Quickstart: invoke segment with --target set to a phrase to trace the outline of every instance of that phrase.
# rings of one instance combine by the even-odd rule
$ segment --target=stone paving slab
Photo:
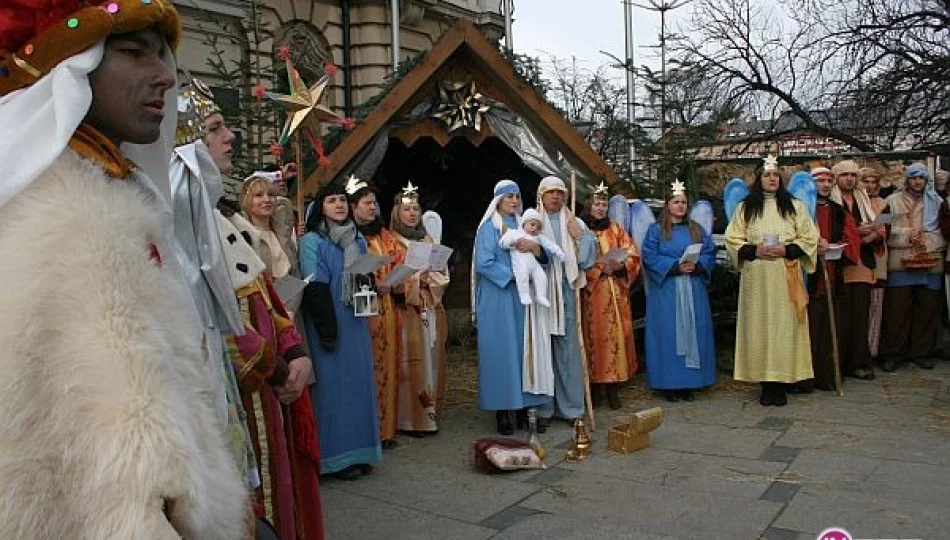
[[[868,479],[881,464],[883,460],[849,454],[819,450],[811,450],[807,449],[802,451],[792,463],[783,476],[784,480],[797,483],[817,489],[855,489]]]
[[[661,448],[649,448],[630,454],[607,452],[594,453],[588,460],[577,463],[561,463],[559,467],[571,470],[630,480],[650,484],[681,487],[700,492],[720,493],[756,499],[767,489],[787,464],[782,463],[696,454],[672,451]]]
[[[631,526],[643,531],[697,539],[700,532],[704,540],[754,540],[765,530],[782,508],[783,504],[666,486],[657,486],[575,471],[567,485],[548,487],[522,502],[521,506],[561,516],[567,516],[592,522]]]
[[[791,396],[788,407],[759,407],[757,386],[728,385],[702,394],[696,402],[669,404],[648,393],[626,400],[622,410],[598,409],[592,456],[582,463],[568,463],[562,459],[573,432],[569,423],[558,421],[541,437],[548,450],[547,470],[490,476],[471,470],[469,448],[477,438],[495,436],[493,413],[462,409],[450,411],[435,437],[412,439],[400,435],[401,447],[387,452],[373,475],[353,483],[327,480],[322,483],[328,540],[549,540],[814,540],[821,529],[842,525],[860,538],[950,539],[950,401],[950,362],[941,362],[930,372],[910,366],[872,381],[848,381],[844,398],[821,392],[806,396]],[[653,435],[653,447],[628,455],[610,453],[606,447],[608,427],[629,421],[631,413],[657,405],[665,409],[665,422]]]
[[[829,527],[835,526],[845,528],[857,538],[914,538],[932,540],[947,538],[947,532],[950,528],[950,514],[947,510],[947,500],[924,503],[890,498],[886,492],[872,493],[862,493],[851,491],[819,489],[808,486],[802,488],[772,526],[816,534]]]
[[[939,451],[950,446],[950,434],[916,430],[876,427],[797,421],[776,443],[782,446],[828,450],[874,458],[891,459],[913,462],[950,465],[950,452]]]
[[[366,497],[353,494],[324,485],[321,492],[326,523],[325,536],[329,540],[486,540],[492,537],[498,532],[494,529],[469,524]]]
[[[456,469],[404,459],[393,458],[376,469],[373,474],[354,482],[340,481],[330,481],[326,483],[338,490],[441,516],[471,523],[478,523],[531,495],[540,489],[538,485],[512,480],[506,477],[485,475],[474,471],[461,472]]]
[[[755,459],[777,440],[781,434],[773,430],[742,428],[701,424],[690,424],[670,422],[664,424],[651,434],[653,447],[670,450],[728,457]]]
[[[538,514],[523,520],[494,537],[493,540],[598,540],[602,539],[621,540],[686,540],[693,537],[676,537],[646,532],[627,525],[620,525],[612,523],[596,522],[581,519],[543,514]]]

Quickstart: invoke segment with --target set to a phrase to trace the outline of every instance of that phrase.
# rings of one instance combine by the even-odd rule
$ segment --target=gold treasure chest
[[[612,451],[623,453],[630,453],[649,446],[650,442],[650,432],[659,427],[663,419],[663,408],[656,407],[635,413],[630,422],[609,428],[608,437],[608,448]]]

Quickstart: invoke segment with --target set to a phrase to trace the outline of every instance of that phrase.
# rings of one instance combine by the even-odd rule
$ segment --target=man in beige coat
[[[177,13],[169,0],[110,0],[108,5],[95,1],[77,3],[72,14],[21,7],[13,31],[0,33],[0,158],[6,169],[0,184],[0,280],[4,285],[0,321],[0,540],[123,540],[236,540],[248,534],[247,494],[223,440],[223,430],[214,413],[211,390],[202,352],[200,328],[174,256],[168,183],[169,143],[174,134],[176,92],[172,52],[181,32]]]

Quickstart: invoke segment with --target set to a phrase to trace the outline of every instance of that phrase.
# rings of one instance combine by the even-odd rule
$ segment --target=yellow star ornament
[[[312,86],[308,88],[290,60],[286,59],[286,64],[291,93],[287,95],[268,92],[267,96],[281,105],[289,112],[281,137],[284,142],[301,128],[308,129],[313,137],[318,137],[320,133],[320,123],[328,121],[338,123],[342,121],[341,117],[320,103],[329,82],[329,76],[325,74]]]

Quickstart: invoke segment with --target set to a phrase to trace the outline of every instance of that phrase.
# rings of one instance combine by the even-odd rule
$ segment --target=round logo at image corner
[[[834,527],[822,531],[817,538],[817,540],[853,540],[853,538],[849,532],[842,528]]]

